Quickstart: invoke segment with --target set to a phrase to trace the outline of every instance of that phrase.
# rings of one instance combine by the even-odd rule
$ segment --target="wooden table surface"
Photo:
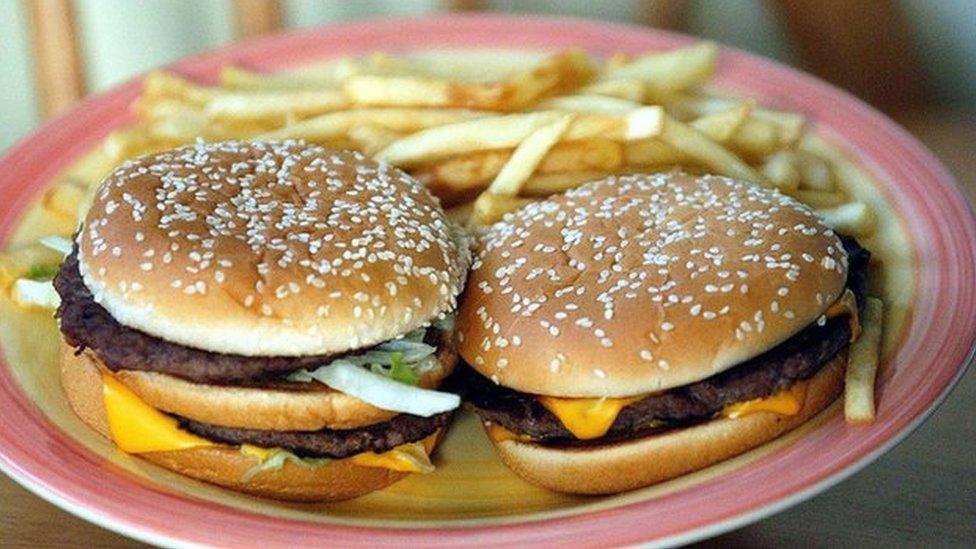
[[[970,370],[939,410],[909,438],[869,467],[819,496],[765,520],[710,540],[702,545],[719,547],[790,546],[976,546],[976,372]],[[143,545],[76,518],[33,495],[0,474],[0,547],[135,547]],[[904,118],[901,122],[931,148],[957,176],[972,202],[976,204],[976,116],[954,113],[937,113]]]

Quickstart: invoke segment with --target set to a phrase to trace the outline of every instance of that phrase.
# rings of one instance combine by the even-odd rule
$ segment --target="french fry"
[[[352,128],[349,133],[349,137],[358,144],[357,149],[369,155],[375,154],[403,135],[380,126],[367,124]]]
[[[371,75],[353,76],[344,83],[343,89],[347,97],[354,103],[365,106],[418,107],[447,107],[502,111],[512,111],[522,109],[549,93],[576,88],[590,79],[593,71],[592,64],[587,56],[577,49],[547,58],[538,65],[520,73],[503,82],[490,83],[460,82],[446,79],[412,76],[377,76]]]
[[[65,172],[65,179],[70,179],[74,184],[83,186],[88,189],[94,189],[101,181],[116,165],[115,161],[109,158],[103,147],[99,146],[89,151],[72,164]]]
[[[560,139],[576,116],[569,114],[556,121],[533,131],[514,151],[508,161],[490,185],[487,192],[497,195],[514,197],[518,195],[522,185],[533,173],[547,153]]]
[[[842,205],[848,202],[847,196],[840,192],[822,191],[814,191],[799,189],[790,193],[794,198],[803,203],[815,208],[834,208]]]
[[[395,142],[377,154],[375,158],[403,167],[434,161],[451,156],[475,151],[484,150],[513,148],[539,127],[556,122],[563,115],[553,112],[534,113],[498,116],[472,120],[434,127],[423,130]]]
[[[562,96],[550,98],[542,101],[537,105],[538,108],[574,112],[603,113],[624,113],[641,107],[642,105],[638,102],[608,96],[593,94],[579,94],[581,95]]]
[[[758,121],[768,122],[778,127],[779,130],[780,140],[784,147],[791,146],[798,142],[802,136],[806,123],[805,117],[800,114],[759,108],[753,111],[753,118]]]
[[[268,89],[275,90],[336,88],[341,84],[341,80],[334,74],[291,74],[286,72],[278,73],[261,73],[234,66],[226,66],[221,69],[219,78],[222,86],[235,89]]]
[[[623,147],[621,143],[605,139],[591,139],[559,143],[552,147],[541,161],[536,171],[538,175],[551,174],[564,179],[573,172],[607,172],[615,170],[623,165]],[[512,154],[512,150],[492,150],[471,153],[455,157],[416,172],[427,175],[435,188],[448,187],[457,192],[473,189],[484,189],[501,170]]]
[[[41,199],[41,203],[47,212],[72,219],[77,218],[80,206],[87,202],[88,193],[87,189],[68,180],[60,183],[51,187],[45,191]]]
[[[688,47],[664,52],[654,52],[643,55],[621,66],[608,68],[601,79],[635,78],[643,81],[647,87],[647,96],[654,98],[662,97],[675,92],[685,90],[705,82],[714,74],[718,51],[714,44],[707,42]]]
[[[568,171],[562,172],[534,175],[523,184],[521,194],[527,197],[544,197],[569,190],[577,187],[586,182],[599,180],[613,174],[612,172],[604,171]]]
[[[797,162],[801,177],[800,182],[800,188],[809,190],[828,191],[833,191],[836,187],[836,182],[833,175],[831,167],[827,161],[811,153],[800,150],[796,152]]]
[[[339,90],[320,90],[316,91],[296,90],[278,91],[225,92],[216,94],[207,101],[203,109],[209,120],[244,120],[281,119],[287,116],[304,118],[349,107],[349,102]]]
[[[35,243],[20,247],[0,253],[0,289],[6,291],[18,279],[31,277],[32,271],[42,270],[52,274],[63,259],[60,253],[39,243]]]
[[[680,164],[690,161],[690,157],[669,144],[657,139],[644,139],[627,143],[624,148],[624,163],[628,165],[647,167]]]
[[[579,89],[579,94],[597,95],[617,98],[638,103],[642,103],[647,93],[647,88],[644,82],[637,78],[610,78],[601,80],[585,85]]]
[[[817,213],[824,221],[828,225],[838,232],[844,234],[860,237],[870,236],[874,229],[876,220],[871,209],[864,202],[851,202],[837,207],[825,209],[818,209]]]
[[[726,110],[743,101],[744,99],[728,95],[716,95],[715,92],[709,91],[705,95],[697,92],[687,93],[677,93],[667,98],[667,106],[683,117],[691,118]],[[805,117],[801,114],[756,106],[753,110],[751,117],[777,126],[785,136],[790,137],[795,141],[799,138],[805,125]]]
[[[492,150],[471,153],[454,157],[434,166],[430,170],[432,180],[452,188],[457,191],[486,188],[493,178],[497,176],[512,154],[512,150]]]
[[[402,166],[409,167],[475,151],[514,148],[539,127],[554,123],[565,114],[553,111],[541,111],[522,114],[501,115],[430,128],[398,140],[376,155],[378,159]],[[574,141],[598,138],[625,141],[646,138],[659,134],[663,125],[664,111],[659,107],[643,107],[624,114],[583,114],[576,117],[563,136],[564,141]]]
[[[547,54],[527,51],[514,51],[492,50],[478,51],[435,50],[414,52],[405,56],[404,61],[408,64],[410,73],[470,82],[497,82],[507,80],[514,75],[537,66],[546,59]]]
[[[730,151],[693,128],[670,117],[665,117],[660,139],[686,155],[694,161],[723,175],[768,186],[766,179],[758,172],[749,166]]]
[[[396,133],[406,134],[432,127],[443,126],[463,121],[486,117],[492,113],[462,109],[397,109],[357,109],[335,112],[308,119],[259,136],[264,139],[302,139],[315,142],[322,142],[346,136],[355,127],[365,125],[383,128]]]
[[[730,137],[726,145],[741,155],[755,159],[770,155],[788,146],[783,140],[777,127],[769,123],[761,121],[756,118],[747,118]]]
[[[233,66],[224,67],[220,74],[221,86],[237,89],[262,89],[269,90],[303,89],[307,90],[339,88],[345,80],[355,75],[365,74],[386,75],[411,74],[410,65],[407,61],[381,53],[375,53],[361,58],[341,57],[273,73],[263,73]]]
[[[505,214],[518,209],[534,201],[530,199],[497,195],[489,192],[485,192],[478,196],[474,204],[472,213],[469,225],[478,226],[485,226],[490,225],[502,219]]]
[[[128,158],[140,155],[153,149],[156,143],[144,127],[137,127],[113,131],[102,142],[101,147],[104,153],[111,163],[117,164]]]
[[[564,140],[569,141],[602,138],[617,141],[630,141],[648,138],[660,135],[664,124],[664,112],[662,108],[657,106],[640,107],[626,113],[602,114],[589,113],[577,116],[564,135]]]
[[[748,118],[754,105],[749,102],[744,102],[727,110],[718,112],[698,118],[689,125],[718,143],[724,143],[734,136]]]
[[[538,168],[537,172],[541,174],[576,171],[591,171],[595,170],[608,171],[616,170],[624,163],[623,143],[603,138],[594,138],[585,140],[565,141],[554,146],[542,160]]]
[[[772,185],[785,192],[790,193],[795,191],[799,188],[800,176],[795,157],[792,152],[785,151],[781,151],[766,158],[761,167],[762,174],[769,180]]]
[[[166,71],[155,71],[148,74],[143,80],[143,88],[142,99],[147,100],[156,100],[164,98],[178,99],[185,102],[196,105],[203,105],[213,97],[214,89],[199,85],[187,79]]]
[[[873,423],[875,416],[874,387],[880,359],[880,352],[883,327],[883,303],[878,299],[868,296],[861,321],[862,330],[860,336],[851,346],[845,378],[845,397],[844,402],[845,418],[848,423],[857,424]]]

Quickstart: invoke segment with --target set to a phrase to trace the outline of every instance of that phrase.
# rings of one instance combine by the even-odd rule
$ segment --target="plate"
[[[472,416],[462,415],[438,455],[438,471],[428,477],[413,476],[382,491],[347,503],[328,505],[285,504],[235,494],[164,471],[122,453],[81,424],[68,409],[59,386],[54,356],[58,333],[49,314],[19,311],[0,298],[0,418],[0,468],[24,486],[64,509],[112,530],[149,542],[167,545],[293,546],[319,540],[335,545],[571,544],[575,545],[674,544],[711,536],[754,521],[814,495],[859,470],[903,439],[943,400],[972,357],[976,331],[976,220],[953,180],[937,160],[903,130],[855,98],[813,78],[766,60],[727,48],[721,54],[717,85],[753,95],[763,103],[805,113],[814,122],[824,154],[833,155],[854,185],[847,190],[879,211],[879,236],[867,242],[886,264],[878,287],[892,311],[887,323],[885,365],[879,379],[880,402],[876,424],[855,427],[844,423],[839,402],[795,432],[736,459],[668,483],[612,497],[584,498],[553,494],[523,483],[498,462]],[[419,49],[508,49],[551,50],[580,46],[598,55],[676,47],[693,39],[637,27],[564,19],[494,16],[445,16],[428,18],[363,21],[277,36],[188,58],[170,67],[189,76],[212,81],[220,65],[232,62],[263,69],[281,68],[341,55]],[[63,117],[43,126],[0,158],[0,240],[7,246],[43,232],[45,220],[32,209],[41,190],[111,130],[132,121],[128,108],[140,87],[134,80],[87,101]]]

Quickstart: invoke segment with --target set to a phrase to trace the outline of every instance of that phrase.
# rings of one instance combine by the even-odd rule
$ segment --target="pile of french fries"
[[[474,229],[500,220],[504,214],[535,200],[614,174],[679,170],[723,175],[775,188],[815,208],[827,223],[842,233],[863,237],[875,230],[872,208],[850,197],[832,164],[805,145],[806,123],[802,114],[761,107],[752,99],[717,92],[708,85],[715,72],[718,49],[709,42],[683,48],[598,59],[578,49],[551,54],[513,52],[447,51],[345,58],[274,73],[255,72],[238,66],[224,66],[215,85],[196,82],[166,71],[146,75],[141,96],[132,106],[140,122],[110,134],[68,179],[46,192],[43,205],[59,216],[77,217],[86,208],[87,198],[105,174],[125,159],[193,142],[232,139],[299,139],[337,149],[356,149],[403,168],[424,182],[442,201],[452,219]],[[0,289],[7,289],[17,279],[9,274],[23,271],[9,255],[0,258]]]

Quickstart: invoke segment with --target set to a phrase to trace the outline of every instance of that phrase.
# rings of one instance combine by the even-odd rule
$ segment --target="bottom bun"
[[[297,501],[337,501],[354,498],[390,485],[408,474],[383,468],[358,466],[343,459],[321,467],[304,467],[287,461],[281,469],[259,473],[246,482],[242,478],[256,465],[255,458],[242,454],[238,446],[215,446],[172,451],[141,453],[139,457],[180,474],[238,491],[269,498]],[[88,425],[107,438],[111,439],[102,393],[101,373],[96,364],[86,355],[76,355],[72,348],[63,345],[61,356],[61,372],[62,384],[72,409]]]
[[[848,355],[844,351],[810,379],[803,407],[795,416],[785,416],[769,412],[759,412],[735,419],[716,419],[693,427],[683,428],[634,440],[601,446],[571,447],[546,446],[517,440],[491,441],[506,465],[527,481],[555,491],[579,494],[611,494],[643,487],[695,471],[743,453],[773,439],[799,426],[831,404],[841,393]]]

